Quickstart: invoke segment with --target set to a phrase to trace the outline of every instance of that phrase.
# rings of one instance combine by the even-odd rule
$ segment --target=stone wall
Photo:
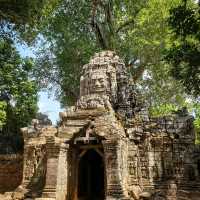
[[[185,191],[187,191],[189,197],[193,194],[196,195],[196,192],[200,186],[199,182],[200,178],[200,158],[199,149],[194,145],[195,139],[195,135],[193,125],[193,117],[183,113],[157,118],[153,118],[143,115],[137,116],[133,122],[129,123],[129,127],[127,129],[127,133],[130,139],[128,160],[129,176],[129,184],[130,190],[134,190],[135,185],[139,185],[143,191],[149,191],[155,195],[154,200],[158,196],[162,196],[170,200],[179,199],[179,197],[186,196]]]
[[[23,156],[15,154],[10,154],[12,155],[0,155],[0,192],[5,192],[12,191],[20,185],[22,179],[23,171]]]

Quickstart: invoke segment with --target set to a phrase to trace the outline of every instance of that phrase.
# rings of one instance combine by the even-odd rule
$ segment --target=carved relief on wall
[[[136,174],[137,176],[136,172],[137,166],[137,162],[134,156],[130,156],[129,154],[128,160],[128,164],[129,174],[135,178],[136,178]]]
[[[39,179],[42,175],[43,177],[45,173],[45,166],[44,161],[45,157],[45,148],[41,146],[36,147],[32,146],[33,147],[28,147],[25,151],[25,152],[27,159],[25,161],[25,165],[24,176],[25,180],[31,180],[32,177],[35,177]],[[32,179],[35,181],[38,181],[36,180]]]
[[[168,185],[168,189],[167,193],[168,199],[175,197],[176,197],[177,193],[177,185],[174,181],[170,181]]]
[[[80,97],[80,98],[77,103],[76,108],[77,109],[96,109],[101,108],[109,110],[113,109],[112,108],[111,103],[110,105],[109,97],[105,95],[100,96],[95,94],[91,94],[93,95],[87,95]]]
[[[107,160],[106,166],[108,171],[112,173],[112,171],[116,169],[117,165],[116,160],[117,159],[116,156],[112,155],[108,155]]]
[[[141,171],[142,178],[147,179],[149,179],[149,171],[148,167],[143,167],[142,166]]]
[[[158,180],[160,177],[159,169],[157,164],[156,164],[152,167],[151,171],[152,169],[152,175],[153,177],[152,176],[153,180]]]

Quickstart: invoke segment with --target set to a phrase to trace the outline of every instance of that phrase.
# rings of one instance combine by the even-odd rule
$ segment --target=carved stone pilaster
[[[48,137],[46,138],[47,144],[46,143],[47,160],[47,164],[46,179],[45,186],[42,195],[42,197],[49,198],[56,198],[57,177],[58,166],[59,154],[60,150],[60,146],[59,145],[55,143],[55,138],[53,137]]]
[[[120,150],[119,141],[115,140],[107,140],[103,141],[103,145],[105,158],[106,180],[106,185],[107,183],[106,192],[106,200],[123,199],[127,199],[125,191],[123,187],[123,182],[120,169],[120,156],[119,154]]]
[[[22,184],[21,184],[23,188],[26,188],[29,183],[33,173],[32,174],[33,170],[33,165],[29,165],[31,164],[33,159],[32,158],[32,157],[29,152],[32,151],[31,146],[27,145],[25,145],[24,148],[24,160],[23,173],[23,177]]]
[[[69,148],[69,144],[63,143],[61,143],[60,148],[59,158],[58,165],[57,183],[56,194],[56,199],[62,200],[66,200],[66,197],[68,196],[67,192],[68,194],[67,188],[68,190],[68,174],[69,176],[68,167],[68,158]]]
[[[36,144],[33,144],[29,143],[24,145],[24,154],[23,173],[23,178],[22,182],[20,186],[25,189],[29,190],[30,189],[30,185],[32,186],[37,184],[36,182],[40,180],[38,179],[43,179],[44,175],[44,169],[42,163],[44,164],[45,160],[46,152],[45,147],[43,141],[41,141],[35,140]]]

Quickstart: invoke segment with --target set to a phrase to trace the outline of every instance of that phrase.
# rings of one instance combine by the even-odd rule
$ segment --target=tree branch
[[[91,25],[94,30],[96,37],[100,45],[103,49],[106,49],[107,47],[106,39],[105,39],[103,31],[100,25],[98,24],[96,18],[95,20],[97,12],[97,7],[100,6],[98,5],[103,6],[101,1],[95,0],[93,0],[92,3],[92,10]]]
[[[102,48],[102,49],[106,49],[107,47],[106,39],[105,39],[102,29],[99,24],[94,20],[96,19],[92,19],[92,23],[91,21],[92,28],[93,28],[97,39],[99,43]]]

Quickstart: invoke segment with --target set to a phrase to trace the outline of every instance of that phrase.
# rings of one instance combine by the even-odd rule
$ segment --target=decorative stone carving
[[[91,59],[89,64],[85,65],[83,68],[83,73],[80,80],[80,99],[78,102],[77,108],[80,109],[94,109],[100,107],[107,107],[109,103],[108,102],[112,103],[112,104],[116,101],[117,91],[117,90],[116,67],[112,64],[111,63],[112,59],[108,62],[106,55],[99,54],[98,57],[95,57]]]
[[[101,96],[96,94],[92,94],[94,95],[87,95],[83,96],[78,100],[76,108],[79,109],[102,109],[100,108],[110,110],[112,109],[112,106],[111,105],[108,97],[104,95]]]

